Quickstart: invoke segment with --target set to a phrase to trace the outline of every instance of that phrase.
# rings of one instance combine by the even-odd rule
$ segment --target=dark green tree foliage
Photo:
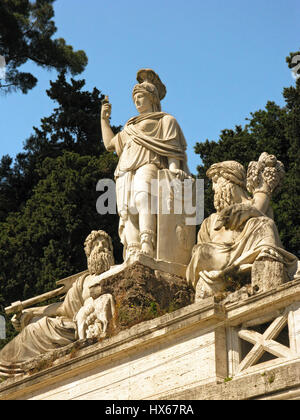
[[[292,86],[283,90],[283,95],[287,106],[281,107],[272,102],[268,102],[265,109],[252,113],[245,127],[237,126],[233,129],[227,129],[222,131],[218,142],[206,140],[205,142],[196,144],[195,151],[202,158],[202,163],[198,168],[198,177],[205,179],[205,218],[214,211],[213,204],[213,194],[211,188],[211,183],[206,176],[207,169],[214,163],[227,160],[235,160],[247,167],[250,161],[258,159],[261,153],[265,151],[276,156],[285,165],[286,175],[281,190],[274,196],[272,204],[275,214],[275,219],[284,247],[300,258],[300,127],[300,77],[296,82],[296,86]],[[293,56],[300,52],[291,54]]]
[[[38,0],[34,1],[24,0],[1,0],[0,5],[0,55],[4,57],[6,62],[6,78],[5,82],[0,82],[0,91],[7,92],[14,90],[20,90],[25,94],[36,85],[37,81],[36,77],[31,73],[20,71],[20,67],[29,60],[46,69],[69,70],[73,76],[80,73],[84,70],[87,63],[87,57],[84,51],[74,51],[72,46],[66,44],[64,38],[52,39],[57,29],[53,20],[54,14],[53,6],[54,0]]]
[[[101,179],[108,178],[112,179],[117,160],[115,154],[106,152],[102,140],[100,126],[100,113],[102,96],[96,88],[92,92],[84,91],[84,81],[66,81],[65,75],[61,74],[56,82],[51,83],[51,87],[47,93],[58,105],[50,117],[42,118],[40,127],[34,129],[35,133],[26,141],[24,151],[18,155],[14,164],[9,156],[3,157],[0,166],[0,303],[2,309],[13,301],[27,299],[55,288],[57,280],[86,269],[86,259],[83,247],[83,242],[92,229],[103,229],[111,235],[114,243],[116,262],[121,260],[122,251],[118,236],[118,215],[98,215],[96,208],[96,202],[101,193],[96,191],[97,182]],[[9,323],[9,339],[15,333]],[[115,133],[120,128],[114,128]]]

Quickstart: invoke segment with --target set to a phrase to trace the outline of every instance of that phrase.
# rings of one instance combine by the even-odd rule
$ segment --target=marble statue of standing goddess
[[[155,258],[156,253],[156,229],[157,217],[152,207],[155,200],[155,191],[151,190],[151,183],[158,178],[158,170],[167,169],[181,179],[187,178],[189,171],[187,166],[186,149],[186,142],[182,131],[175,118],[168,114],[161,111],[160,102],[166,94],[166,89],[159,77],[152,69],[142,69],[137,74],[138,84],[133,87],[133,100],[139,115],[128,120],[122,131],[115,136],[110,126],[109,120],[111,112],[111,104],[107,101],[103,103],[101,113],[101,125],[104,144],[108,151],[115,151],[120,159],[115,172],[118,213],[120,217],[119,233],[121,241],[124,247],[124,258],[127,259],[131,255],[141,252]]]

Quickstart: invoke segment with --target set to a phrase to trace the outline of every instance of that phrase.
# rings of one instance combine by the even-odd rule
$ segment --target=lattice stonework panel
[[[254,366],[259,368],[262,364],[267,365],[278,362],[290,360],[300,356],[300,301],[284,309],[281,314],[275,317],[270,314],[247,322],[237,327],[230,327],[227,332],[228,366],[229,377],[252,369]]]

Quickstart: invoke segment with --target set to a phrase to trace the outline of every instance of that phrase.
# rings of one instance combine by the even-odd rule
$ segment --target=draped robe
[[[291,279],[297,270],[297,258],[292,254],[283,249],[275,223],[271,218],[262,216],[251,218],[246,222],[243,228],[240,232],[233,232],[233,241],[227,242],[215,241],[213,237],[218,214],[214,213],[203,221],[200,230],[198,234],[197,243],[193,248],[192,257],[186,272],[188,282],[195,287],[199,279],[199,271],[206,271],[223,270],[233,265],[253,264],[260,254],[267,249],[272,249],[278,254],[279,258],[284,264]],[[213,287],[213,284],[203,284],[204,289]],[[200,280],[205,283],[203,279]]]
[[[118,212],[120,217],[119,234],[125,250],[127,245],[124,233],[125,221],[129,214],[136,214],[135,203],[135,197],[140,192],[147,192],[153,196],[157,194],[151,186],[158,176],[158,170],[169,168],[168,159],[177,159],[180,164],[180,169],[188,173],[187,159],[185,150],[187,146],[183,133],[175,118],[170,115],[163,112],[150,112],[152,113],[142,114],[129,120],[122,131],[115,136],[112,141],[112,145],[119,157],[119,161],[115,173],[117,202]]]

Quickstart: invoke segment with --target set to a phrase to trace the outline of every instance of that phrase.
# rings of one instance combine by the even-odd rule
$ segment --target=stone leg
[[[137,254],[140,250],[140,234],[138,226],[138,215],[133,215],[129,214],[127,219],[125,223],[125,236],[127,244],[127,248],[126,255],[125,259],[127,260],[131,255],[133,255]]]
[[[136,205],[139,215],[139,227],[140,235],[141,251],[146,254],[152,257],[156,256],[155,255],[156,245],[155,235],[156,229],[156,214],[151,214],[151,197],[149,193],[143,192],[139,192],[136,197]]]

